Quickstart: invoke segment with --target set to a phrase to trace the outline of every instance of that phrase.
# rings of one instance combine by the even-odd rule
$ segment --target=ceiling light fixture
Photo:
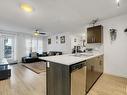
[[[120,0],[116,0],[117,5],[119,8],[120,4]]]
[[[42,32],[40,32],[37,28],[34,33],[35,36],[42,35],[46,35],[46,33]]]
[[[37,36],[38,36],[40,32],[38,31],[40,30],[35,30],[34,35]]]
[[[23,10],[30,13],[34,10],[33,9],[29,4],[23,3],[24,4],[20,4],[22,5],[20,6],[22,10]]]

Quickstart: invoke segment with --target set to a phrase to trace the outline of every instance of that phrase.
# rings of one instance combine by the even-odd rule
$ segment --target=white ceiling
[[[98,18],[102,20],[105,19],[120,15],[125,14],[127,13],[127,0],[120,0],[120,8],[117,8],[116,1],[117,0],[0,0],[0,29],[9,29],[14,31],[27,32],[33,32],[33,31],[35,27],[40,29],[42,31],[51,33],[58,32],[78,32],[84,25],[88,23],[92,20],[96,18]],[[26,2],[31,5],[34,9],[33,13],[26,13],[22,10],[19,7],[19,6],[22,2]]]

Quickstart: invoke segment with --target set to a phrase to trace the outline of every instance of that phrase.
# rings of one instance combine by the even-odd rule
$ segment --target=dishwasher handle
[[[72,72],[76,71],[84,67],[85,65],[86,67],[86,61],[85,61],[83,62],[82,62],[71,65],[70,69],[71,71]]]

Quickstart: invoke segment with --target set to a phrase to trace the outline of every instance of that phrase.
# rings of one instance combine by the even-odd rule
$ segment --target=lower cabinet
[[[77,63],[69,66],[61,64],[49,62],[48,64],[47,62],[47,70],[46,74],[47,78],[47,95],[85,95],[86,91],[86,61],[78,63]]]
[[[70,66],[56,63],[52,62],[47,62],[46,71],[46,77],[47,91],[47,95],[85,95],[90,89],[94,84],[103,72],[103,56],[99,56],[99,57],[92,58],[87,60],[83,62],[78,63],[71,65]]]
[[[61,64],[51,62],[47,62],[46,73],[47,81],[46,79],[47,89],[47,95],[71,95],[71,91],[70,93],[71,89],[70,84],[71,80],[70,79],[70,75],[69,66]]]
[[[101,75],[103,72],[103,56],[98,56],[100,57],[97,57],[89,59],[86,61],[87,63],[86,77],[86,92],[90,92],[89,91],[94,84]]]

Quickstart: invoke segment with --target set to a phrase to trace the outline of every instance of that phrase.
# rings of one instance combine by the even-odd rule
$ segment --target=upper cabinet
[[[97,26],[87,28],[87,43],[103,43],[103,26],[101,25]]]

